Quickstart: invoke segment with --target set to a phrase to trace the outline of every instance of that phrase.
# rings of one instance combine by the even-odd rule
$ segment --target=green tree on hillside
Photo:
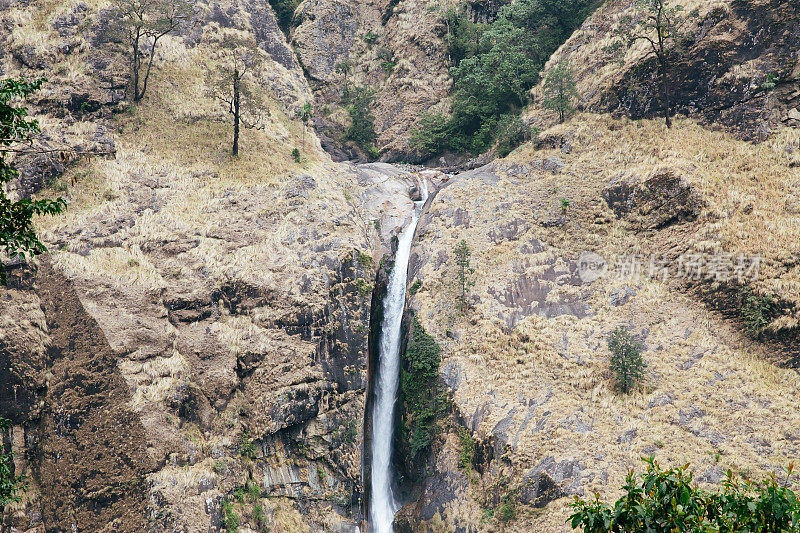
[[[464,59],[476,55],[479,49],[481,33],[487,24],[473,22],[469,14],[467,6],[462,4],[458,7],[448,9],[443,12],[443,17],[447,30],[446,41],[449,61],[451,65],[456,66]]]
[[[416,460],[429,447],[440,431],[439,419],[443,418],[446,403],[441,393],[441,388],[438,383],[441,360],[441,348],[433,337],[426,332],[416,316],[412,316],[411,337],[402,359],[400,378],[399,405],[401,406],[400,415],[404,430],[401,434],[409,449],[412,461]]]
[[[622,393],[627,394],[643,380],[646,365],[641,354],[643,348],[640,342],[631,335],[627,328],[620,326],[611,333],[608,340],[608,346],[611,353],[610,366],[616,377],[619,386]]]
[[[120,14],[116,20],[120,25],[130,47],[131,90],[133,102],[139,101],[144,97],[156,53],[157,44],[161,38],[177,29],[181,23],[191,17],[191,5],[184,0],[116,0],[116,8]],[[141,71],[146,63],[144,76],[140,83]]]
[[[284,33],[288,35],[295,12],[300,3],[300,0],[269,0],[269,2],[275,12],[276,18],[279,26]]]
[[[3,440],[2,435],[10,425],[10,421],[0,417],[0,511],[9,503],[19,501],[21,494],[26,490],[27,486],[26,477],[21,475],[15,475],[13,457],[13,453],[8,454],[4,453],[2,444]]]
[[[263,93],[252,74],[260,68],[263,62],[263,56],[252,35],[238,32],[231,32],[223,35],[220,45],[219,59],[215,69],[211,70],[207,82],[211,95],[223,104],[231,115],[233,120],[233,138],[231,152],[233,156],[239,155],[239,147],[240,126],[258,129],[263,129],[261,113],[263,106]]]
[[[16,103],[40,88],[44,80],[33,81],[22,78],[11,78],[0,81],[0,247],[8,260],[23,259],[27,256],[35,256],[47,251],[36,234],[33,222],[34,216],[58,214],[66,208],[66,202],[60,198],[53,200],[37,200],[23,199],[15,201],[8,197],[6,190],[7,185],[19,175],[9,158],[9,154],[36,151],[29,148],[34,136],[40,129],[37,121],[28,119],[27,108]],[[0,260],[0,285],[7,286],[6,264]]]
[[[496,148],[497,155],[500,157],[505,157],[517,147],[530,139],[534,131],[518,114],[509,114],[501,117],[498,121],[496,129],[496,137],[497,141]]]
[[[678,3],[670,7],[666,0],[636,0],[633,14],[629,14],[622,18],[617,32],[619,37],[609,48],[613,52],[618,52],[626,49],[639,41],[646,41],[648,48],[648,55],[656,58],[662,94],[664,118],[668,128],[672,128],[672,97],[669,79],[671,70],[684,50],[688,35],[680,31],[680,15],[684,10],[684,5]],[[691,18],[697,17],[697,11],[690,13]]]
[[[520,109],[527,103],[527,93],[536,83],[541,65],[530,53],[530,45],[525,29],[515,26],[505,19],[501,19],[482,34],[481,43],[485,52],[462,60],[458,66],[451,69],[454,79],[453,118],[454,126],[459,130],[473,135],[481,130],[481,126],[505,113]],[[473,145],[466,148],[476,152],[483,151],[491,141],[477,137]]]
[[[450,140],[453,134],[449,119],[450,118],[441,113],[433,113],[423,112],[417,124],[412,128],[409,143],[410,147],[417,150],[425,157],[443,152],[450,147]]]
[[[367,87],[353,87],[350,103],[348,110],[351,120],[351,124],[346,131],[344,138],[352,141],[370,155],[374,157],[375,153],[374,143],[376,136],[374,128],[375,118],[372,112],[371,107],[374,100],[374,90]]]
[[[505,115],[518,115],[527,102],[529,90],[538,82],[541,69],[550,56],[572,33],[598,4],[598,0],[519,0],[502,5],[494,22],[487,24],[472,22],[469,9],[463,8],[445,10],[443,16],[447,29],[448,52],[454,66],[450,69],[454,80],[453,110],[444,128],[438,116],[436,120],[424,119],[416,127],[415,146],[426,155],[435,155],[430,150],[480,153],[491,147],[498,138],[499,126]]]
[[[344,79],[344,85],[348,85],[348,77],[353,68],[354,64],[352,60],[348,59],[345,59],[340,62],[336,64],[335,68],[336,72],[341,73]]]
[[[546,72],[543,86],[544,94],[544,98],[542,104],[545,108],[555,111],[559,114],[559,123],[563,123],[566,117],[573,113],[575,109],[573,102],[578,98],[578,95],[574,79],[573,72],[567,60],[561,60],[553,67]]]

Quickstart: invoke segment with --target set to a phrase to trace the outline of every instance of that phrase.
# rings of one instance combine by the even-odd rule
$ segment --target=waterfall
[[[392,490],[392,451],[394,420],[394,412],[399,380],[400,361],[401,327],[405,302],[408,264],[413,240],[422,207],[427,199],[427,186],[423,179],[417,179],[422,201],[415,202],[415,208],[410,222],[402,231],[400,235],[395,260],[383,304],[383,319],[379,345],[378,364],[372,420],[373,420],[370,516],[371,530],[375,533],[391,533],[393,518],[399,507]]]

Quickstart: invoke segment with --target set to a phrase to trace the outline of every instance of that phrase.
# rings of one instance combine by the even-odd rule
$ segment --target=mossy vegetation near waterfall
[[[427,333],[415,315],[411,320],[411,329],[407,347],[402,362],[400,381],[399,407],[401,429],[398,434],[409,473],[419,472],[419,467],[426,456],[426,452],[440,431],[439,420],[443,418],[446,408],[447,399],[438,381],[439,368],[441,361],[441,348],[433,337]]]

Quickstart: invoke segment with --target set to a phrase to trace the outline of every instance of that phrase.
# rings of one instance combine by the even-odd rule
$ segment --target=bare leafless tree
[[[672,128],[672,98],[669,80],[670,72],[680,55],[685,52],[685,44],[689,36],[680,30],[681,17],[684,7],[680,2],[670,6],[666,0],[636,0],[632,14],[628,14],[621,19],[617,33],[621,39],[614,42],[609,48],[614,53],[628,48],[638,41],[645,41],[649,46],[648,54],[656,58],[661,86],[665,120],[668,128]],[[693,19],[698,17],[698,11],[694,10],[686,16]]]
[[[263,129],[263,92],[254,79],[264,60],[263,53],[257,46],[254,37],[250,34],[238,32],[229,32],[223,35],[220,45],[218,66],[210,73],[209,86],[212,96],[225,105],[233,120],[233,136],[232,155],[237,156],[239,152],[240,126],[258,129]]]
[[[117,8],[119,12],[119,22],[130,47],[130,59],[131,79],[130,84],[133,102],[139,101],[144,97],[155,57],[157,44],[161,38],[177,29],[179,25],[190,18],[191,12],[191,5],[185,0],[117,0]],[[140,84],[141,72],[146,63],[146,69]]]

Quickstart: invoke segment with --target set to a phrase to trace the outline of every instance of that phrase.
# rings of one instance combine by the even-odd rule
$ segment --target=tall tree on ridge
[[[622,18],[617,32],[623,42],[615,41],[609,49],[616,52],[630,47],[638,41],[645,41],[649,48],[647,56],[654,56],[658,64],[658,74],[661,86],[665,122],[668,128],[672,128],[672,97],[669,79],[670,72],[684,48],[687,35],[680,31],[679,14],[684,11],[684,6],[679,3],[669,8],[666,0],[636,0],[634,7],[634,14],[629,14]],[[699,14],[696,10],[689,14],[689,18],[695,18]]]

